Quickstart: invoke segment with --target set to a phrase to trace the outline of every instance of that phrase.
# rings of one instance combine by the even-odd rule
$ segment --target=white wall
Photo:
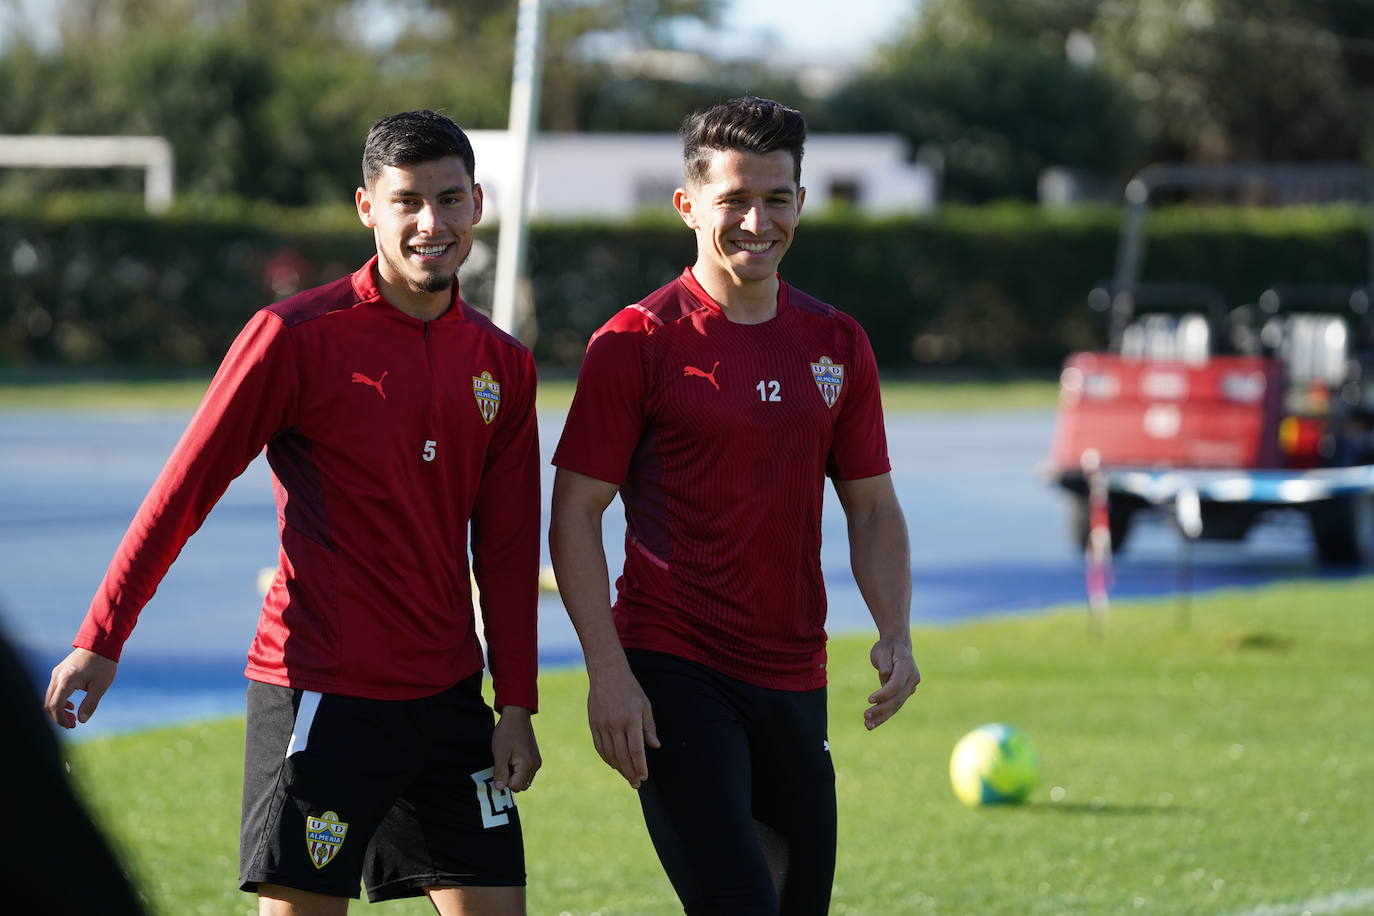
[[[625,218],[645,209],[669,210],[673,190],[681,184],[681,142],[675,134],[539,134],[531,151],[533,185],[528,203],[534,219]],[[918,213],[934,208],[937,196],[935,177],[928,165],[908,163],[906,141],[893,135],[821,135],[808,138],[803,159],[802,182],[807,189],[807,209],[825,209],[831,202],[832,192],[846,186],[856,191],[855,207],[872,214]],[[509,138],[505,131],[468,131],[476,157],[477,178],[486,193],[486,219],[498,222],[503,194],[511,179],[505,167],[511,160]]]

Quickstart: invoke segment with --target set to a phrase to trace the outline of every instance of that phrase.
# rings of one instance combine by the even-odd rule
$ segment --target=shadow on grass
[[[1043,802],[1028,802],[1019,806],[1034,813],[1077,815],[1092,814],[1133,816],[1188,814],[1193,812],[1188,806],[1173,805],[1091,803]]]

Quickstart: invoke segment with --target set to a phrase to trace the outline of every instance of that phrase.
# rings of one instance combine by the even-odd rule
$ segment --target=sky
[[[842,67],[863,60],[881,40],[891,35],[912,16],[921,0],[730,0],[724,16],[725,34],[715,37],[712,43],[734,54],[747,54],[766,42],[778,41],[774,56]],[[39,25],[50,24],[41,12],[48,0],[21,0],[22,5]]]
[[[777,34],[788,56],[806,57],[820,63],[831,57],[837,63],[849,63],[862,59],[884,39],[891,36],[908,21],[919,6],[919,0],[734,0],[724,19],[736,34],[760,37],[769,32]]]

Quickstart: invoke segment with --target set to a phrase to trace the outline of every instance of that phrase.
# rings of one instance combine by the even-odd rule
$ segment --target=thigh
[[[661,748],[646,750],[649,777],[638,792],[646,823],[658,856],[688,914],[776,914],[777,897],[751,813],[749,739],[730,680],[693,663],[660,653],[631,650],[628,654],[634,672],[650,701]]]
[[[265,883],[332,896],[358,897],[364,854],[373,834],[416,769],[417,750],[400,703],[324,694],[250,682],[240,854],[240,886],[248,892]]]
[[[364,878],[370,900],[375,901],[422,895],[429,888],[521,888],[526,882],[521,826],[513,793],[493,788],[494,764],[491,747],[494,717],[481,695],[480,673],[439,695],[415,704],[415,728],[424,734],[420,768],[378,828],[365,857]]]
[[[809,916],[828,912],[835,864],[836,824],[835,774],[829,749],[825,690],[799,692],[768,691],[755,711],[759,715],[754,727],[754,816],[776,833],[785,852],[785,877],[782,884],[780,913],[784,916]]]
[[[429,900],[441,916],[470,916],[475,913],[484,916],[526,916],[526,896],[524,887],[440,887],[429,889]]]

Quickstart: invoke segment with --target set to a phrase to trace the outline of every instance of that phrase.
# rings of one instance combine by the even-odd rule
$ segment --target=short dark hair
[[[469,138],[454,121],[431,110],[422,109],[395,114],[381,119],[370,129],[364,146],[362,168],[365,186],[370,188],[385,166],[406,166],[456,155],[463,160],[471,179],[475,180],[475,158]]]
[[[684,173],[688,183],[699,184],[706,180],[711,154],[715,151],[734,150],[762,154],[784,149],[792,154],[794,162],[794,180],[800,185],[801,164],[807,129],[805,118],[800,112],[772,100],[749,96],[735,99],[693,113],[684,120],[680,132],[683,143]]]

